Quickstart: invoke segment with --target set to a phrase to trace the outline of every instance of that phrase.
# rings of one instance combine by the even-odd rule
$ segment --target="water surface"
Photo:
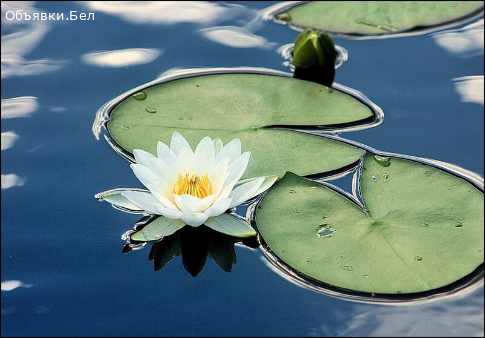
[[[273,270],[259,249],[236,247],[238,261],[231,273],[223,272],[211,259],[196,279],[184,270],[179,256],[157,273],[148,259],[148,247],[123,256],[121,235],[140,217],[120,212],[92,198],[97,192],[120,187],[142,187],[127,164],[104,140],[97,141],[90,130],[98,108],[116,96],[154,79],[172,68],[215,67],[260,67],[289,71],[276,49],[295,40],[298,33],[285,26],[260,20],[260,12],[274,2],[219,2],[130,4],[56,2],[14,3],[2,2],[2,335],[9,336],[174,336],[200,335],[295,336],[414,336],[479,336],[484,334],[483,283],[463,293],[433,302],[402,306],[357,303],[317,293],[289,282]],[[457,165],[483,176],[483,22],[482,18],[432,34],[377,40],[334,40],[348,51],[348,59],[336,72],[335,81],[360,91],[384,110],[384,122],[375,128],[345,133],[340,136],[383,151],[429,158]],[[6,21],[5,12],[19,8],[29,12],[65,13],[95,13],[93,21]]]

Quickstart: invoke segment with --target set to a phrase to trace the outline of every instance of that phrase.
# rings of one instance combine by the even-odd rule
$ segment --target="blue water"
[[[140,217],[120,212],[93,198],[97,192],[120,187],[142,187],[127,164],[104,140],[97,141],[90,130],[98,108],[116,96],[152,80],[172,68],[251,66],[288,71],[276,50],[282,45],[293,42],[298,33],[288,27],[260,19],[261,11],[274,2],[210,3],[164,3],[162,10],[157,5],[127,4],[57,2],[17,3],[2,2],[2,336],[185,336],[189,335],[306,336],[484,336],[483,282],[463,293],[431,302],[402,306],[367,304],[332,297],[297,286],[274,272],[260,250],[236,247],[238,261],[231,273],[223,272],[211,259],[197,278],[190,277],[178,256],[161,271],[153,272],[153,262],[148,261],[149,247],[125,255],[121,253],[124,242],[120,238]],[[483,176],[484,161],[483,96],[483,17],[437,33],[387,39],[367,40],[335,39],[336,44],[347,49],[350,58],[337,70],[335,81],[360,91],[384,110],[383,124],[369,130],[344,133],[340,136],[383,151],[430,158],[459,166]],[[69,13],[95,13],[93,21],[6,21],[5,12],[19,8],[26,12]],[[458,78],[480,76],[466,79],[467,96],[462,96],[457,88]],[[100,56],[94,52],[133,49],[130,53]],[[227,40],[228,32],[217,35],[222,26],[239,27]],[[455,40],[456,36],[469,42],[464,47]]]

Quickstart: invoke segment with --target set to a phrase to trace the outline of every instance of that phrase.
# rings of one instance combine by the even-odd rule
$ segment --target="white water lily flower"
[[[95,196],[116,206],[131,210],[140,210],[148,213],[162,216],[141,231],[137,238],[141,240],[157,239],[172,233],[187,224],[194,227],[204,224],[216,230],[230,235],[243,237],[254,235],[255,231],[246,223],[224,212],[239,205],[271,187],[277,179],[277,176],[260,177],[239,181],[248,166],[250,151],[241,154],[241,141],[236,139],[224,145],[220,139],[203,138],[197,146],[194,152],[189,144],[180,133],[176,132],[172,136],[170,147],[162,142],[157,143],[157,157],[139,148],[133,151],[136,163],[130,165],[135,174],[148,191],[129,189],[114,189]]]

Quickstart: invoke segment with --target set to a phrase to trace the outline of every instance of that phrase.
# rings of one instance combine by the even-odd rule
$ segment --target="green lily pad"
[[[272,187],[264,197],[256,214],[256,224],[262,237],[274,254],[292,268],[307,276],[331,286],[348,290],[381,294],[415,293],[433,290],[450,284],[468,275],[483,264],[484,230],[483,192],[467,181],[437,168],[412,161],[393,157],[380,158],[368,153],[364,157],[360,178],[360,190],[367,212],[355,200],[332,189],[290,173]]]
[[[158,140],[169,145],[173,132],[179,131],[194,148],[203,137],[220,138],[224,144],[236,138],[241,139],[243,151],[251,150],[251,161],[244,177],[262,176],[275,174],[280,176],[290,170],[301,175],[315,174],[338,169],[357,162],[364,152],[358,148],[332,139],[281,128],[266,128],[270,126],[286,126],[296,128],[312,126],[341,127],[347,124],[356,125],[369,123],[375,115],[371,108],[349,94],[314,83],[283,76],[260,74],[240,73],[201,75],[177,79],[156,84],[143,89],[147,97],[141,100],[130,95],[126,97],[111,111],[107,129],[113,140],[125,151],[130,153],[135,149],[142,149],[155,154]]]
[[[428,30],[474,16],[483,10],[483,1],[347,1],[314,1],[295,5],[283,12],[276,15],[277,18],[297,27],[306,28],[312,28],[338,34],[361,36],[383,35],[407,32]]]
[[[170,235],[174,233],[186,225],[182,220],[178,219],[170,219],[163,217],[157,217],[147,225],[140,230],[132,234],[131,237],[132,240],[141,241],[154,241],[159,240],[164,237]]]

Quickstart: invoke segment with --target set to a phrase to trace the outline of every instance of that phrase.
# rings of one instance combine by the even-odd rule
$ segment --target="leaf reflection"
[[[194,227],[186,226],[169,236],[165,236],[161,240],[154,242],[147,242],[152,246],[149,255],[149,260],[154,262],[154,270],[158,271],[162,269],[176,256],[181,256],[182,263],[185,269],[192,277],[196,277],[203,269],[209,256],[218,265],[220,269],[226,272],[231,272],[233,266],[237,261],[236,251],[233,245],[238,244],[253,248],[259,248],[259,243],[255,236],[244,238],[233,237],[216,231],[204,225],[198,227]],[[123,253],[128,253],[144,245],[146,243],[130,240],[131,230],[126,237],[127,241],[122,250]],[[145,216],[135,223],[136,232],[157,218],[155,217]]]

